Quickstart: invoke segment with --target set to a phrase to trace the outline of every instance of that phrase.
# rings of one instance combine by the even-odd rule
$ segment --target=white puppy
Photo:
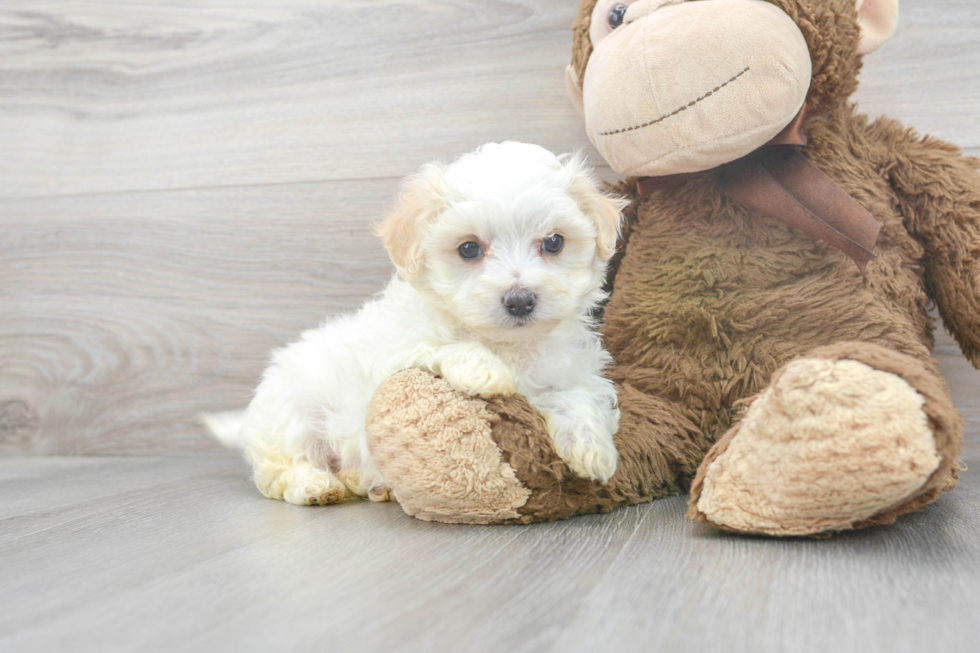
[[[558,157],[535,145],[506,142],[486,145],[448,165],[428,164],[406,182],[397,209],[376,229],[398,271],[384,291],[355,314],[341,316],[303,334],[298,342],[276,352],[248,409],[238,439],[254,469],[255,482],[264,495],[297,504],[330,504],[356,495],[384,501],[390,494],[367,449],[365,430],[366,409],[377,386],[399,370],[418,366],[439,375],[460,392],[484,397],[520,393],[544,416],[557,451],[578,475],[607,482],[617,467],[617,453],[612,440],[620,419],[614,387],[600,374],[609,361],[589,316],[604,295],[601,290],[607,263],[615,250],[623,201],[603,195],[580,156]]]

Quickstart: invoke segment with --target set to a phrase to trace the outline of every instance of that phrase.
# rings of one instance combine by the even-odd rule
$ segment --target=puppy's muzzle
[[[532,292],[525,290],[514,290],[509,292],[504,296],[502,301],[505,308],[510,315],[520,318],[526,318],[530,316],[534,309],[536,304],[536,295]]]

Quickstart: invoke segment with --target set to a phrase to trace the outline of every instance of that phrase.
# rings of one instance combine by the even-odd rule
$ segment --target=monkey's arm
[[[910,130],[892,128],[888,137],[889,152],[892,163],[887,170],[890,181],[897,193],[906,228],[926,249],[926,271],[930,294],[936,301],[944,323],[960,345],[965,355],[975,367],[980,367],[980,172],[980,160],[964,156],[956,146],[930,137],[921,138]]]

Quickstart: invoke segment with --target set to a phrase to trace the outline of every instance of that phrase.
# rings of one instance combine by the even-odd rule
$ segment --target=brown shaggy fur
[[[944,321],[974,365],[980,366],[980,179],[978,161],[962,157],[956,147],[931,138],[922,138],[893,120],[859,116],[847,99],[857,87],[859,30],[853,0],[770,0],[796,21],[810,46],[814,78],[807,102],[805,155],[884,225],[874,259],[863,276],[846,255],[779,222],[744,208],[723,196],[710,170],[637,201],[627,248],[618,265],[612,297],[605,308],[603,335],[616,362],[609,373],[619,387],[622,422],[616,440],[622,459],[610,484],[603,488],[573,477],[553,452],[541,420],[521,398],[492,400],[487,408],[499,416],[491,435],[531,495],[516,521],[539,521],[598,511],[686,491],[693,481],[696,501],[707,465],[725,449],[751,399],[766,388],[780,368],[799,357],[848,358],[900,376],[921,394],[943,463],[922,490],[904,502],[849,528],[889,522],[955,486],[962,422],[930,355],[933,339],[928,307],[934,300]],[[589,17],[596,0],[583,0],[575,25],[572,64],[582,77],[590,54]],[[728,439],[708,451],[728,431]]]

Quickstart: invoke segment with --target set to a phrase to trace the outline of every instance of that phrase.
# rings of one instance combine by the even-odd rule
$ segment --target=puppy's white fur
[[[618,236],[623,201],[603,195],[580,156],[557,157],[539,146],[509,142],[486,145],[447,166],[428,164],[406,182],[399,205],[377,229],[398,271],[385,290],[356,313],[342,316],[304,333],[299,341],[276,352],[247,411],[239,438],[254,469],[256,485],[265,495],[298,504],[332,503],[356,495],[384,501],[390,495],[366,448],[365,411],[377,386],[396,372],[414,365],[441,375],[456,389],[474,396],[521,393],[544,415],[557,450],[577,474],[605,482],[613,475],[618,460],[612,437],[620,419],[614,387],[600,374],[610,360],[590,322],[590,312],[603,297],[601,285]],[[535,294],[537,303],[529,317],[514,317],[507,309],[502,298],[516,289]],[[464,260],[457,248],[467,240],[479,243],[484,253],[476,260]],[[564,248],[557,255],[542,251],[542,240],[555,234],[564,236]]]

